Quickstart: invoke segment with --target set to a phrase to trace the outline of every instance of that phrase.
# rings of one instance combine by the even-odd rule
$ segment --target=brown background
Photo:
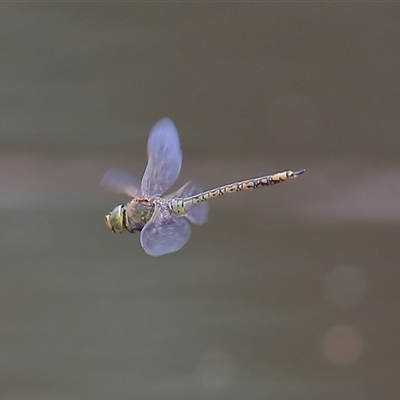
[[[399,399],[400,209],[400,79],[400,11],[398,3],[273,2],[235,3],[82,3],[0,3],[0,220],[1,398],[270,399]],[[97,185],[107,167],[122,167],[140,176],[145,166],[145,147],[150,126],[163,116],[170,116],[178,127],[185,160],[177,186],[192,178],[206,188],[288,168],[307,168],[307,173],[293,182],[212,200],[209,223],[193,229],[192,239],[180,252],[160,258],[149,258],[140,247],[138,235],[112,235],[103,224],[104,213],[127,198],[102,191]]]

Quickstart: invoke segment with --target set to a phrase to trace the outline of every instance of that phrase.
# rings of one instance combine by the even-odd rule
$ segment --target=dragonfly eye
[[[117,233],[123,233],[125,229],[124,222],[124,206],[122,205],[118,205],[120,206],[115,207],[110,213],[105,216],[105,222],[108,228],[114,232]]]

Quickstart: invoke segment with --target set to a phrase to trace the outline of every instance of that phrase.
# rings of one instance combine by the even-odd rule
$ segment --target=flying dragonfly
[[[161,197],[175,182],[180,172],[182,163],[182,154],[177,130],[173,122],[168,118],[163,118],[155,124],[150,133],[147,146],[148,158],[148,163],[141,182],[126,172],[118,169],[111,169],[106,172],[101,182],[102,186],[111,191],[128,195],[132,198],[127,204],[116,206],[105,218],[106,226],[117,234],[126,231],[131,233],[140,232],[140,242],[146,253],[152,256],[159,256],[180,250],[187,242],[192,232],[188,221],[201,226],[207,221],[208,213],[208,207],[207,200],[229,193],[276,184],[296,177],[305,172],[304,168],[298,171],[288,170],[225,185],[203,192],[200,187],[194,183],[189,181],[177,191],[166,196]]]

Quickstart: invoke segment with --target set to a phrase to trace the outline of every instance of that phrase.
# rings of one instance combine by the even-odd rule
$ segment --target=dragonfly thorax
[[[116,233],[122,233],[126,230],[131,233],[142,230],[153,214],[154,210],[154,203],[142,200],[134,199],[126,205],[118,205],[109,213],[105,217],[105,223],[109,229]]]
[[[136,231],[141,231],[146,224],[151,218],[154,212],[154,202],[143,199],[134,199],[129,203],[127,204],[126,208],[124,224],[125,225],[125,229],[132,233]]]

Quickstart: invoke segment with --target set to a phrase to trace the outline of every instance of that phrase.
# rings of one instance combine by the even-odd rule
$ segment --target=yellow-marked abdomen
[[[225,194],[245,190],[254,189],[260,187],[273,185],[296,177],[305,172],[305,169],[298,171],[288,170],[269,175],[233,183],[219,187],[185,198],[175,198],[168,200],[168,204],[171,210],[177,214],[184,215],[188,207],[195,204],[206,201],[212,198],[221,196]]]

